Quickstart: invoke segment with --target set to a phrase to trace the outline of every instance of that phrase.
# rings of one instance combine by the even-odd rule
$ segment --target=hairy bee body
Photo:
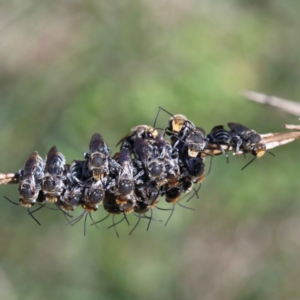
[[[61,195],[64,189],[65,185],[63,181],[65,178],[64,174],[66,161],[64,156],[62,153],[58,152],[56,146],[53,146],[49,151],[46,158],[46,163],[44,172],[44,176],[42,180],[42,189],[44,193],[46,201],[50,203],[55,203]]]
[[[89,154],[86,154],[85,156],[87,160],[87,165],[88,169],[91,173],[94,180],[99,180],[109,174],[109,160],[110,150],[99,133],[95,133],[92,137],[90,141],[89,150]]]
[[[257,132],[242,125],[238,123],[228,123],[228,127],[231,129],[232,133],[232,139],[235,147],[235,151],[238,152],[240,148],[251,153],[258,158],[264,155],[266,151],[266,145],[262,138],[261,137]]]
[[[24,169],[19,172],[20,176],[19,187],[19,204],[25,207],[30,207],[35,204],[41,189],[41,181],[43,176],[44,168],[44,164],[43,160],[36,151],[30,155],[25,164]]]

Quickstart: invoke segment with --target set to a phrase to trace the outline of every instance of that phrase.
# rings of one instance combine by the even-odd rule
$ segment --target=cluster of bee
[[[192,197],[197,193],[194,184],[201,184],[206,175],[205,162],[205,157],[223,153],[228,160],[227,150],[232,150],[237,153],[240,151],[253,153],[254,158],[262,156],[266,151],[266,146],[260,135],[254,131],[238,123],[228,123],[229,131],[222,126],[215,126],[207,136],[204,130],[196,126],[182,114],[171,115],[168,126],[160,131],[155,126],[141,125],[134,127],[118,144],[121,150],[111,157],[109,148],[99,133],[95,133],[91,138],[89,146],[89,152],[84,154],[84,160],[74,160],[69,166],[64,156],[54,145],[49,151],[44,161],[35,150],[27,160],[23,169],[18,172],[19,180],[19,204],[27,208],[32,217],[38,222],[29,209],[36,203],[40,204],[39,209],[50,203],[55,204],[57,208],[63,212],[69,224],[73,225],[84,217],[90,216],[94,224],[99,223],[93,221],[91,213],[96,211],[101,203],[108,214],[113,216],[122,214],[124,219],[128,222],[126,215],[132,213],[138,217],[137,226],[141,218],[149,219],[148,229],[152,218],[152,209],[156,207],[162,195],[167,202],[172,204],[171,213],[167,221],[168,222],[174,210],[174,205],[179,203],[183,193],[188,193],[194,190]],[[83,207],[83,213],[73,220],[70,214],[78,206]],[[150,211],[151,216],[145,216]]]

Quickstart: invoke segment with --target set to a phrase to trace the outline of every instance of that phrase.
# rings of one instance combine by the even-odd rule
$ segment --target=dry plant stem
[[[282,126],[287,129],[296,130],[300,130],[300,125],[285,124]]]
[[[242,91],[241,93],[246,99],[259,103],[268,105],[279,108],[281,110],[293,115],[300,116],[300,103],[289,100],[282,99],[277,97],[251,91]]]
[[[0,173],[0,185],[7,184],[14,184],[19,182],[19,174],[17,173],[8,173],[6,174]]]

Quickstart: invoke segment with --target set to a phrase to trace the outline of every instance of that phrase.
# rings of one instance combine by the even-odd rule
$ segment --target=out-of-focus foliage
[[[244,101],[239,95],[240,90],[249,89],[297,100],[300,93],[300,79],[299,1],[192,0],[180,1],[137,0],[127,1],[69,1],[10,0],[1,2],[0,25],[0,173],[19,171],[30,153],[36,149],[43,157],[54,143],[66,156],[68,161],[82,158],[93,132],[100,132],[114,153],[117,141],[135,125],[153,123],[159,105],[173,113],[181,113],[208,131],[215,125],[238,121],[262,133],[280,131],[282,123],[297,123],[296,119],[276,110]],[[60,299],[181,299],[224,300],[299,299],[300,198],[298,185],[299,163],[299,145],[295,143],[274,150],[275,158],[267,154],[240,172],[246,162],[243,157],[230,157],[230,163],[223,157],[214,157],[212,170],[200,190],[200,201],[192,200],[188,204],[195,208],[195,212],[176,206],[175,214],[166,228],[160,222],[152,222],[150,231],[146,232],[146,220],[143,220],[132,236],[128,236],[130,229],[124,222],[117,227],[122,238],[117,239],[113,229],[106,229],[112,222],[107,220],[99,225],[99,230],[88,225],[87,236],[83,236],[83,223],[69,228],[60,212],[43,209],[35,214],[42,224],[41,228],[28,216],[26,210],[2,199],[0,214],[0,299]],[[1,194],[17,201],[17,186],[1,186]],[[154,218],[167,220],[168,212],[154,210]],[[169,116],[161,113],[158,126],[165,127]],[[98,219],[105,215],[101,210],[93,216]],[[130,216],[131,226],[138,219]]]

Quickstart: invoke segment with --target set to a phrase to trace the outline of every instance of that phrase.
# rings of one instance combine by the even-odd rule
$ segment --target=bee
[[[132,153],[134,146],[134,141],[136,138],[140,138],[151,143],[158,135],[158,131],[153,127],[146,125],[139,125],[132,128],[129,134],[128,134],[120,140],[117,144],[117,145],[121,144],[121,149],[125,147],[126,148],[128,148]]]
[[[53,146],[49,151],[46,158],[46,163],[44,171],[44,175],[42,179],[42,189],[44,193],[45,197],[45,201],[52,203],[56,203],[61,194],[65,188],[65,185],[63,181],[65,178],[64,174],[65,170],[65,166],[66,160],[62,153],[58,152],[56,146]]]
[[[156,184],[155,182],[149,182],[151,181],[141,184],[143,185],[136,186],[136,194],[138,198],[138,199],[134,208],[135,215],[136,213],[139,219],[129,234],[130,236],[139,224],[139,223],[142,217],[143,218],[149,219],[148,225],[147,227],[147,231],[149,230],[151,222],[153,219],[152,214],[153,216],[153,208],[155,208],[159,201],[159,199],[161,195],[161,190],[160,192],[161,187]],[[150,212],[150,217],[149,217],[145,215],[149,210]]]
[[[185,157],[185,166],[181,169],[183,169],[183,177],[187,177],[190,178],[191,182],[194,183],[202,183],[202,182],[205,178],[205,166],[203,158],[202,158],[199,156],[195,157]]]
[[[259,158],[263,156],[267,150],[266,149],[266,145],[262,138],[261,137],[257,132],[242,125],[238,123],[228,123],[228,127],[231,129],[232,135],[232,143],[235,148],[235,152],[237,152],[241,149],[251,153],[254,157],[251,161],[242,168],[242,170],[255,160],[253,159]]]
[[[106,191],[104,200],[103,202],[103,206],[106,211],[110,214],[115,215],[120,214],[123,212],[119,205],[118,205],[116,201],[116,197],[115,194],[110,192]]]
[[[85,161],[78,161],[74,160],[69,167],[69,165],[65,165],[66,173],[66,181],[67,185],[64,191],[55,204],[58,208],[60,210],[64,213],[65,216],[73,217],[67,214],[73,211],[82,203],[84,186],[82,180],[83,168]],[[66,218],[69,224],[71,225],[68,219]]]
[[[168,129],[173,132],[178,134],[179,133],[180,133],[186,129],[189,128],[195,128],[195,126],[192,122],[187,119],[187,117],[181,114],[174,114],[176,115],[172,115],[168,123],[169,127],[166,129]]]
[[[237,136],[242,140],[237,143],[236,144],[236,152],[238,152],[241,145],[243,149],[250,152],[255,156],[260,157],[264,155],[266,151],[266,145],[259,134],[255,131],[244,126],[238,123],[228,123],[228,127],[232,130],[233,136]]]
[[[109,174],[109,160],[110,150],[99,133],[95,133],[92,137],[90,141],[89,150],[89,154],[85,153],[84,155],[87,161],[87,165],[88,169],[92,174],[92,176],[95,180],[99,180],[105,176]]]
[[[84,210],[80,215],[70,222],[70,225],[74,225],[77,223],[85,216],[84,223],[84,235],[86,235],[86,224],[87,216],[89,215],[93,223],[94,222],[91,213],[97,211],[99,205],[103,202],[105,195],[105,188],[106,178],[100,180],[91,182],[93,183],[87,185],[84,183],[79,185],[79,186],[76,190],[76,185],[75,187],[76,195],[75,193],[76,198],[75,199],[77,205],[77,199]],[[83,190],[83,193],[80,194],[80,190]]]
[[[41,182],[43,175],[44,168],[44,164],[43,160],[36,151],[29,156],[25,164],[24,168],[17,173],[19,178],[19,203],[15,202],[4,196],[4,198],[10,202],[15,205],[20,205],[27,208],[28,214],[40,225],[41,225],[39,221],[34,217],[32,213],[29,209],[37,202],[38,202],[43,198],[43,194],[41,188]]]
[[[178,160],[180,168],[180,175],[178,179],[182,178],[187,177],[193,182],[191,183],[201,183],[205,177],[205,169],[204,158],[200,157],[202,152],[200,152],[195,156],[190,156],[189,148],[182,142],[184,141],[178,141],[174,149],[176,156],[178,156]]]
[[[202,128],[196,127],[193,129],[186,130],[186,129],[177,136],[174,136],[173,141],[173,156],[176,157],[176,156],[180,158],[184,155],[186,155],[189,157],[194,158],[196,157],[204,151],[207,144],[207,139],[205,135],[205,131]]]
[[[199,153],[203,152],[207,143],[207,139],[205,133],[203,129],[199,127],[195,127],[194,129],[188,131],[182,139],[183,139],[187,148],[189,157],[196,157]]]
[[[189,193],[193,187],[193,183],[190,178],[186,177],[180,178],[182,179],[172,181],[167,184],[166,185],[163,190],[166,198],[166,202],[173,204],[179,203],[182,193]]]
[[[147,207],[149,209],[154,208],[158,202],[161,195],[161,188],[157,183],[149,181],[145,182],[141,185],[136,186],[136,194],[139,200],[137,201],[144,203]]]
[[[166,128],[166,132],[170,137],[171,135],[171,143],[173,147],[175,143],[179,140],[181,140],[185,141],[185,140],[190,133],[190,132],[195,130],[196,126],[183,115],[179,114],[174,115],[174,116],[170,113],[171,117],[168,123],[170,125]]]
[[[127,210],[127,208],[131,206],[131,202],[124,204],[126,205],[121,206],[117,203],[115,194],[110,192],[106,191],[105,196],[103,203],[103,204],[104,209],[108,212],[108,214],[105,218],[99,221],[93,223],[92,225],[96,225],[104,220],[109,217],[109,215],[112,215],[112,219],[113,225],[108,227],[109,228],[114,227],[115,233],[119,239],[119,235],[117,229],[116,230],[116,225],[120,223],[125,219],[129,226],[129,223],[127,219],[125,211]],[[119,221],[115,224],[115,216],[123,213],[124,217]],[[131,210],[131,209],[132,208],[128,209]]]
[[[226,158],[227,159],[227,163],[229,162],[228,155],[221,145],[223,145],[227,146],[229,148],[232,144],[232,135],[230,131],[225,130],[223,125],[220,125],[213,127],[209,134],[207,136],[208,143],[215,144],[217,145],[219,149]],[[239,143],[237,140],[237,144]]]
[[[140,175],[146,175],[145,178],[136,182],[138,184],[144,181],[149,177],[151,181],[152,180],[158,181],[164,183],[165,175],[165,168],[163,160],[156,158],[153,154],[154,149],[152,145],[148,143],[144,140],[142,138],[136,137],[134,141],[134,149],[135,159],[134,161],[138,168]]]
[[[118,155],[117,161],[120,166],[117,177],[114,193],[116,197],[116,203],[123,208],[125,213],[128,213],[132,211],[135,205],[136,200],[136,196],[134,190],[135,186],[133,174],[134,170],[133,162],[132,161],[129,150],[123,147]]]
[[[207,144],[207,140],[204,129],[200,128],[201,127],[196,127],[194,123],[187,119],[187,117],[181,114],[173,115],[163,108],[159,107],[159,111],[162,110],[171,116],[168,123],[168,127],[165,129],[167,134],[171,136],[171,143],[175,151],[180,151],[181,149],[186,147],[188,150],[188,155],[191,157],[195,157],[200,153],[198,152],[203,152]],[[156,124],[157,116],[155,122]]]
[[[171,210],[171,212],[165,224],[166,227],[171,218],[173,214],[175,209],[175,205],[178,205],[182,207],[187,209],[194,210],[194,209],[183,205],[180,203],[181,199],[180,199],[183,193],[189,193],[191,190],[193,185],[192,181],[188,178],[183,177],[185,178],[183,178],[176,182],[171,184],[167,184],[164,188],[165,198],[166,198],[166,202],[172,204],[172,208],[170,209],[164,209],[160,208],[158,209],[165,210]]]
[[[158,159],[163,164],[164,170],[164,176],[162,176],[161,180],[158,180],[159,185],[163,185],[165,183],[170,179],[172,179],[179,176],[179,172],[178,157],[174,157],[173,154],[173,150],[171,145],[164,137],[164,135],[159,135],[155,140],[153,144],[153,151],[152,158],[153,156],[156,160]],[[150,160],[149,165],[152,164]]]
[[[95,181],[89,186],[84,189],[84,192],[82,204],[83,209],[88,212],[93,212],[97,210],[99,205],[103,202],[105,194],[105,189],[101,180],[97,181]]]
[[[44,168],[44,164],[43,160],[36,151],[30,155],[25,164],[24,169],[19,172],[20,176],[19,189],[19,199],[20,205],[28,208],[34,205],[38,197],[39,193],[41,189],[41,182],[43,175]]]
[[[165,191],[166,198],[166,202],[173,204],[175,204],[179,202],[182,193],[183,191],[183,187],[182,189],[181,185],[170,187],[167,184],[166,187],[166,193]]]
[[[66,173],[67,181],[68,186],[72,186],[76,185],[81,184],[88,178],[84,177],[84,173],[85,161],[83,161],[74,160],[71,164]]]
[[[187,119],[187,117],[181,114],[176,114],[174,115],[169,112],[160,106],[155,120],[154,125],[155,126],[160,110],[162,110],[171,116],[168,122],[168,126],[166,129],[167,135],[171,135],[172,145],[175,140],[176,142],[176,136],[183,136],[190,131],[195,129],[196,127],[193,122]]]
[[[79,206],[82,201],[83,197],[83,191],[82,187],[78,186],[73,186],[73,187],[66,189],[66,190],[63,195],[63,196],[58,199],[57,203],[56,203],[58,208],[62,210],[64,212],[68,213],[75,210],[75,208]]]

